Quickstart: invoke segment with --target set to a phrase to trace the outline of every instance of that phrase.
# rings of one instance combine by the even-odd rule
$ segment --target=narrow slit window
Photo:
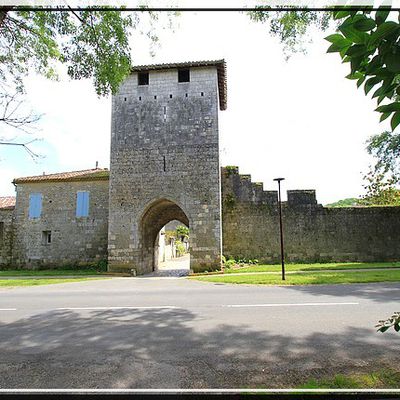
[[[4,222],[0,222],[0,247],[2,246],[4,239]]]
[[[171,94],[168,96],[171,98],[174,96]]]
[[[163,156],[163,171],[166,172],[166,158],[167,157]]]
[[[42,234],[42,241],[44,245],[47,245],[52,243],[52,236],[51,231],[43,231]]]
[[[140,97],[139,95],[139,101],[143,100],[142,99],[141,95]]]
[[[157,96],[155,94],[154,97],[155,101],[157,98]]]
[[[142,86],[147,85],[149,85],[149,73],[147,72],[142,72],[138,73],[138,85]]]
[[[204,92],[201,92],[201,96],[203,97],[204,96]]]
[[[167,115],[167,110],[166,106],[163,107],[163,112],[164,120],[165,122]]]
[[[190,82],[190,73],[189,69],[179,69],[178,72],[178,82]]]

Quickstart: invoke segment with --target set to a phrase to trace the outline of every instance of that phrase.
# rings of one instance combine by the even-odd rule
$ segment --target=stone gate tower
[[[141,66],[134,67],[131,74],[122,85],[119,92],[112,100],[111,156],[110,173],[109,231],[108,238],[109,270],[118,271],[134,268],[140,273],[151,272],[154,268],[154,250],[156,238],[160,229],[171,220],[179,220],[190,228],[190,265],[195,272],[218,267],[221,261],[221,191],[219,157],[218,109],[226,110],[226,68],[224,60]]]

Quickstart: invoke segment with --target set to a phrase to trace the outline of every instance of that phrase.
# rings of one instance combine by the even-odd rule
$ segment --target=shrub
[[[230,268],[234,266],[235,264],[236,266],[236,261],[232,259],[230,259],[226,261],[224,265],[225,268]]]
[[[184,255],[186,252],[186,248],[184,244],[180,240],[176,240],[175,242],[176,252],[178,257]]]

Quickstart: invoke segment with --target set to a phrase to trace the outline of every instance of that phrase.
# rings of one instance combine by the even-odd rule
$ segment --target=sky
[[[349,64],[342,64],[338,53],[326,54],[328,43],[323,39],[328,33],[312,31],[312,43],[306,43],[307,54],[296,53],[286,60],[281,42],[269,34],[267,25],[252,22],[246,14],[235,12],[184,12],[174,20],[174,29],[163,28],[165,19],[161,18],[158,31],[161,44],[150,51],[150,41],[136,31],[131,40],[133,64],[138,65],[155,63],[225,59],[227,64],[228,110],[220,112],[219,119],[221,165],[237,165],[241,174],[251,174],[253,182],[264,182],[264,190],[276,190],[275,177],[284,177],[283,190],[304,189],[316,189],[318,203],[325,204],[349,197],[357,197],[363,194],[363,176],[372,160],[365,150],[367,138],[389,128],[388,122],[379,123],[376,101],[364,95],[363,89],[357,89],[355,82],[344,78],[349,72]],[[15,191],[11,181],[17,177],[94,168],[97,160],[100,167],[109,167],[111,105],[111,97],[98,99],[90,80],[72,81],[61,71],[61,81],[55,82],[33,74],[26,78],[27,103],[37,114],[43,114],[33,138],[42,139],[31,144],[31,149],[44,156],[35,162],[22,148],[0,147],[0,196],[13,195]],[[2,130],[0,136],[9,137],[16,133]]]

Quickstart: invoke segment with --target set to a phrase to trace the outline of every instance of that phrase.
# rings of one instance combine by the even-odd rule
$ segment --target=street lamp
[[[281,198],[280,182],[284,180],[286,178],[276,178],[272,180],[279,182],[278,183],[278,204],[279,212],[280,232],[280,239],[281,255],[282,275],[282,280],[285,280],[285,276],[284,257],[284,251],[283,234],[282,219]]]

